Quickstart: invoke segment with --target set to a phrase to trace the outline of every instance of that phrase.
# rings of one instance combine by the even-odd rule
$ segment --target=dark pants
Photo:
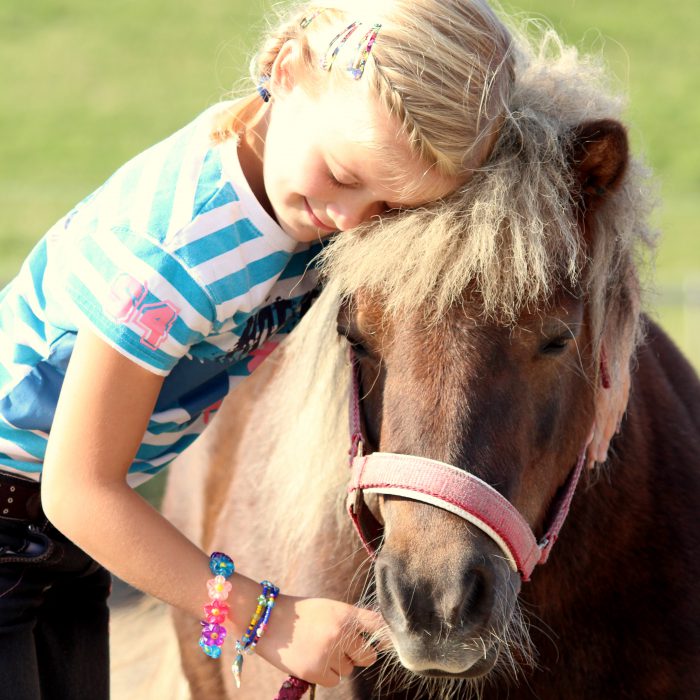
[[[109,697],[108,607],[106,603],[110,588],[109,573],[62,535],[41,515],[27,522],[6,520],[0,514],[0,700],[102,700]]]

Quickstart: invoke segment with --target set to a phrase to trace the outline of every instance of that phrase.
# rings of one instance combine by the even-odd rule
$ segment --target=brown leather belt
[[[31,480],[0,471],[0,520],[6,520],[18,522],[24,522],[37,521],[43,517],[40,495],[40,483]]]

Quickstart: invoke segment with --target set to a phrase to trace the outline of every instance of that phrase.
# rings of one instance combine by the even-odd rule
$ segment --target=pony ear
[[[572,166],[579,185],[579,202],[584,219],[604,201],[608,193],[615,190],[622,180],[628,162],[629,150],[627,135],[624,127],[615,120],[605,119],[583,123],[574,129],[572,135]]]

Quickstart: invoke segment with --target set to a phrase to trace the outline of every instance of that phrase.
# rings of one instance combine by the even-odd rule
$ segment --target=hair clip
[[[323,12],[325,8],[321,8],[314,11],[309,15],[302,18],[299,25],[302,29],[306,29],[309,25],[317,16]]]
[[[331,41],[321,61],[321,68],[324,70],[330,70],[337,55],[347,40],[360,24],[357,21],[353,22],[335,36]]]
[[[257,89],[260,96],[265,103],[269,102],[271,98],[271,94],[267,88],[266,84],[269,80],[269,76],[261,76],[258,82]]]
[[[347,69],[356,81],[362,77],[366,64],[368,58],[382,25],[377,23],[373,25],[365,34],[359,43],[357,49],[357,54],[354,60],[349,62]]]
[[[354,56],[347,64],[347,70],[355,80],[360,79],[364,72],[368,58],[382,25],[376,22],[365,33],[358,43]],[[348,39],[362,23],[355,21],[349,25],[332,39],[321,61],[321,69],[330,70],[336,57]]]

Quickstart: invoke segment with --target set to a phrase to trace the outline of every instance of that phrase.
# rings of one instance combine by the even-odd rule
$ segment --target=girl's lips
[[[335,227],[330,227],[322,222],[314,213],[309,204],[308,200],[304,197],[304,203],[308,214],[310,218],[313,225],[317,228],[328,233],[334,232],[338,229]]]

